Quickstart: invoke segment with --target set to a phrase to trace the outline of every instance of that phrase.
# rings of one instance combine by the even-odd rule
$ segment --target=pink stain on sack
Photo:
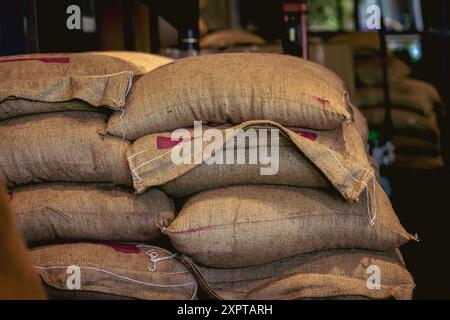
[[[318,137],[318,135],[316,133],[307,131],[295,131],[299,136],[303,137],[312,141],[316,141]]]
[[[31,61],[38,61],[48,63],[69,63],[70,61],[71,60],[67,57],[54,57],[56,58],[48,57],[34,57],[32,58],[15,58],[0,60],[0,63],[12,62]]]
[[[105,245],[112,248],[116,251],[123,253],[132,254],[137,254],[141,252],[140,248],[134,245],[125,244],[107,243]]]
[[[315,96],[313,96],[322,106],[326,106],[330,104],[330,101],[326,99]]]
[[[167,149],[175,147],[175,146],[184,141],[184,140],[182,137],[174,139],[173,139],[170,137],[158,136],[156,139],[157,150],[163,149]]]

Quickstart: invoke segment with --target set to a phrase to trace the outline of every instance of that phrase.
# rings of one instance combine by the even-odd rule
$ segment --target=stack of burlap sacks
[[[394,129],[394,144],[396,148],[396,160],[394,165],[402,167],[417,168],[438,168],[444,165],[441,155],[440,132],[435,107],[439,107],[442,103],[442,99],[434,86],[421,80],[410,78],[411,70],[404,62],[390,54],[388,58],[390,89],[390,94],[392,105],[392,117]],[[345,42],[351,44],[354,54],[357,83],[357,89],[354,101],[366,118],[371,128],[378,131],[383,124],[385,111],[384,106],[383,74],[379,54],[379,42],[378,33],[368,32],[364,33],[354,33],[336,37],[331,41]]]
[[[19,229],[32,249],[30,255],[34,266],[45,284],[50,298],[125,298],[156,299],[195,299],[197,284],[193,276],[185,266],[174,258],[173,254],[163,249],[135,243],[153,241],[161,236],[158,224],[170,223],[175,217],[173,203],[162,191],[152,188],[139,195],[132,194],[132,180],[125,154],[131,142],[106,134],[106,123],[113,110],[122,110],[133,81],[145,73],[171,61],[163,57],[129,52],[96,52],[79,54],[41,54],[5,57],[0,58],[0,181],[7,184],[9,203]],[[81,283],[67,281],[69,276],[74,275],[70,266],[76,266],[81,273]]]
[[[397,248],[416,237],[404,231],[376,177],[365,150],[367,127],[361,114],[352,107],[342,82],[334,73],[320,66],[298,58],[280,55],[243,53],[206,56],[183,59],[156,69],[139,79],[132,87],[123,114],[115,113],[108,121],[107,133],[133,142],[126,152],[136,193],[145,193],[149,188],[158,187],[173,198],[187,198],[175,220],[159,226],[196,275],[201,287],[213,297],[221,299],[328,299],[355,298],[384,299],[388,298],[411,299],[414,283]],[[270,137],[279,131],[279,171],[272,175],[262,175],[260,170],[268,167],[259,157],[257,164],[223,164],[219,159],[229,152],[233,155],[243,152],[248,160],[271,139],[258,129],[270,129]],[[231,149],[226,145],[236,137],[226,133],[231,128],[247,133],[256,128],[258,134]],[[197,120],[203,121],[204,128],[219,128],[222,132],[209,140],[197,135],[192,127]],[[183,163],[175,162],[172,157],[182,149],[191,156]],[[370,275],[374,269],[379,270],[379,283],[371,280]],[[210,149],[212,139],[222,142]],[[173,131],[185,127],[176,136]]]
[[[265,54],[232,54],[189,58],[166,64],[167,60],[152,56],[137,57],[130,53],[91,53],[20,56],[1,58],[0,121],[0,179],[5,181],[9,189],[9,202],[20,230],[32,247],[31,258],[51,298],[93,298],[189,299],[197,297],[197,280],[208,294],[219,299],[272,299],[411,298],[414,283],[397,248],[414,237],[403,229],[376,178],[365,150],[367,128],[361,115],[351,104],[341,80],[327,69],[295,57]],[[172,137],[172,130],[185,127],[184,133],[190,133],[195,120],[202,120],[208,128],[222,129],[223,142],[214,150],[216,155],[226,152],[226,143],[235,136],[226,136],[226,129],[270,129],[270,135],[280,132],[279,150],[279,170],[274,175],[261,175],[268,163],[244,164],[221,164],[208,161],[207,141],[199,139],[202,148],[192,153],[193,159],[200,155],[202,160],[176,164],[172,158],[173,151],[198,137]],[[270,136],[258,137],[230,150],[248,155],[264,147]],[[167,235],[181,256],[151,245],[161,236],[160,230]],[[189,197],[177,217],[172,202],[158,187],[173,198]],[[77,267],[81,272],[80,288],[75,278]],[[131,194],[131,185],[137,194]]]

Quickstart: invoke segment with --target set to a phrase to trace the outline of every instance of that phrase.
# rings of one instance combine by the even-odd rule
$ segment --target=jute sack
[[[354,124],[356,129],[360,135],[362,139],[365,144],[368,142],[369,134],[369,130],[368,123],[364,116],[361,112],[355,105],[351,104],[351,110],[353,121]]]
[[[415,285],[412,277],[405,267],[400,252],[396,250],[381,252],[342,249],[344,250],[331,250],[297,256],[276,261],[269,264],[243,268],[229,269],[221,269],[201,267],[192,262],[189,258],[184,259],[197,276],[199,284],[208,293],[215,298],[229,300],[262,300],[266,299],[277,300],[310,299],[386,299],[392,298],[405,300],[412,298],[412,293]],[[376,290],[368,288],[368,268],[372,265],[379,266],[381,273],[381,288]]]
[[[86,104],[96,107],[108,107],[114,109],[120,109],[124,106],[126,96],[130,88],[133,75],[141,75],[172,60],[167,58],[143,53],[121,52],[93,52],[89,53],[39,54],[0,57],[0,120],[20,115],[46,112],[72,110],[85,110]],[[76,102],[70,103],[70,99]]]
[[[349,44],[354,52],[356,53],[362,50],[371,50],[377,53],[380,49],[380,45],[379,34],[376,32],[354,32],[347,34],[343,34],[332,37],[329,41],[333,43],[334,42],[341,42]]]
[[[391,87],[397,91],[407,93],[405,92],[412,93],[417,92],[421,92],[427,96],[430,101],[435,102],[441,102],[442,100],[439,93],[435,87],[431,84],[417,79],[410,78],[406,78],[401,81],[396,83],[391,84]]]
[[[36,270],[49,290],[49,299],[57,299],[63,297],[69,299],[109,299],[113,297],[134,299],[157,300],[179,300],[196,299],[197,289],[197,283],[194,277],[184,265],[175,259],[175,255],[163,249],[147,245],[125,244],[101,244],[79,243],[41,247],[31,250],[30,255]],[[67,287],[68,279],[75,271],[68,269],[71,265],[79,267],[80,277],[80,289],[72,289]]]
[[[291,143],[285,138],[282,135],[279,140],[279,164],[275,167],[279,170],[274,174],[266,175],[261,175],[261,168],[270,168],[270,165],[264,164],[258,159],[255,165],[247,162],[244,164],[213,164],[209,165],[204,162],[198,166],[177,178],[161,186],[162,191],[172,196],[180,197],[206,190],[236,185],[261,184],[284,185],[321,188],[330,188],[332,186],[324,174],[319,170]],[[266,145],[267,139],[260,145],[256,140],[254,148],[249,141],[242,149],[235,145],[232,149],[234,154],[242,153],[246,160],[250,158],[252,154],[258,154],[260,148]],[[297,132],[306,136],[310,135],[313,140],[315,134],[311,131],[302,131]],[[224,157],[228,149],[225,145],[221,152]],[[161,135],[156,138],[161,140]],[[269,148],[271,148],[270,143],[269,139]]]
[[[398,134],[427,139],[434,143],[438,141],[440,133],[435,113],[432,113],[426,117],[415,112],[395,108],[391,110],[393,126]],[[369,108],[365,108],[360,110],[366,118],[370,126],[374,128],[377,128],[383,125],[385,110],[381,107],[373,107]]]
[[[168,225],[175,217],[173,204],[165,194],[157,189],[150,189],[141,195],[133,195],[125,190],[111,185],[54,183],[33,185],[11,190],[10,195],[10,205],[16,219],[18,228],[29,243],[38,242],[48,242],[56,240],[92,240],[125,241],[148,241],[160,237],[158,225]]]
[[[106,51],[104,52],[57,53],[43,54],[33,54],[10,56],[5,56],[0,58],[0,74],[5,77],[9,77],[13,80],[23,80],[44,77],[52,77],[70,75],[93,76],[99,76],[129,71],[136,75],[141,75],[174,60],[161,56],[144,53],[121,51]]]
[[[53,112],[70,111],[103,111],[100,109],[92,106],[88,103],[77,99],[68,101],[60,102],[46,102],[36,101],[24,99],[7,99],[0,103],[0,120],[21,116],[33,114],[37,114]]]
[[[216,187],[240,184],[275,184],[314,187],[327,187],[331,183],[347,200],[358,200],[366,185],[373,176],[373,171],[369,163],[363,142],[352,122],[342,125],[340,129],[324,131],[293,128],[289,129],[270,121],[249,121],[233,127],[217,127],[220,140],[207,140],[202,133],[207,131],[184,130],[182,137],[177,135],[172,138],[170,132],[161,133],[145,136],[134,142],[127,151],[127,157],[133,179],[134,187],[137,192],[142,192],[150,187],[161,186],[164,191],[175,196],[181,196]],[[279,138],[279,148],[272,144],[272,135],[267,135],[270,144],[262,143],[270,153],[279,151],[279,169],[262,176],[262,168],[269,169],[277,166],[261,162],[260,158],[253,164],[249,162],[250,145],[247,140],[241,149],[239,143],[251,129],[257,130],[262,129],[277,131]],[[229,148],[235,155],[239,151],[245,152],[246,164],[240,164],[235,161],[226,165],[224,154]],[[186,162],[175,162],[172,155],[187,154],[191,153]],[[218,163],[212,154],[218,153],[225,164]],[[199,143],[203,148],[196,150],[194,143]],[[234,134],[229,134],[227,129],[233,129]],[[253,146],[261,149],[262,144]],[[229,141],[234,143],[229,147]]]
[[[138,76],[143,75],[163,65],[173,62],[174,60],[168,57],[163,56],[159,55],[142,52],[128,51],[101,51],[99,52],[90,52],[86,53],[87,56],[106,57],[108,59],[112,58],[117,59],[121,61],[121,63],[125,63],[131,66],[133,73]]]
[[[356,73],[357,79],[362,85],[369,86],[378,85],[383,83],[383,78],[382,65],[379,57],[374,57],[374,58],[366,60],[362,62],[356,62]],[[403,79],[408,77],[411,73],[411,68],[405,63],[401,60],[393,57],[389,59],[389,63],[388,68],[389,80],[394,83],[402,81]]]
[[[393,87],[390,92],[391,103],[397,107],[395,108],[400,108],[417,112],[424,115],[429,115],[433,113],[434,101],[430,100],[429,96],[426,92],[418,90],[413,92],[401,91],[398,90]],[[367,87],[356,90],[355,97],[355,104],[362,107],[366,106],[378,106],[383,105],[385,98],[383,89],[380,87]]]
[[[249,120],[271,120],[286,126],[291,126],[318,129],[334,129],[350,119],[348,108],[348,95],[340,78],[331,71],[321,66],[296,57],[272,54],[238,53],[201,56],[183,59],[156,69],[139,79],[133,87],[128,98],[123,118],[118,113],[111,117],[108,124],[108,133],[133,140],[148,134],[192,126],[195,120],[201,120],[207,122],[223,123],[230,122],[236,124]]]
[[[125,153],[129,143],[115,137],[107,136],[105,132],[105,123],[107,116],[99,113],[91,112],[80,112],[68,111],[68,112],[33,115],[4,120],[0,126],[0,179],[6,181],[10,187],[31,183],[50,181],[77,182],[104,182],[122,185],[131,185],[131,177],[127,164]]]
[[[395,161],[392,165],[398,168],[407,168],[417,170],[417,169],[428,170],[432,169],[443,168],[445,165],[443,158],[440,156],[435,156],[413,155],[405,155],[396,153],[395,157]]]
[[[212,190],[201,193],[189,199],[174,222],[167,228],[162,228],[163,233],[167,234],[178,251],[190,257],[199,265],[221,268],[243,267],[267,263],[284,258],[306,253],[330,249],[350,248],[374,250],[387,250],[398,247],[415,238],[404,230],[395,214],[387,197],[374,178],[368,187],[367,195],[357,203],[349,203],[333,192],[314,189],[273,186],[243,186]]]
[[[30,299],[36,300],[45,298],[45,294],[38,278],[34,271],[23,240],[18,231],[12,214],[7,203],[10,197],[4,191],[2,183],[0,181],[0,300],[19,299],[21,300]]]
[[[263,45],[265,42],[265,40],[259,36],[243,30],[235,30],[232,29],[228,30],[221,30],[207,35],[200,40],[200,48],[225,48],[230,46],[241,45]]]
[[[414,137],[399,135],[394,135],[393,141],[396,149],[395,148],[396,152],[405,155],[419,155],[436,156],[440,155],[440,144],[431,142],[428,140]]]

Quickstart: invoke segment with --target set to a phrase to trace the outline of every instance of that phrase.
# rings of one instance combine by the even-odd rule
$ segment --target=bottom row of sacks
[[[42,279],[50,299],[177,299],[181,300],[198,299],[199,287],[203,290],[200,296],[205,294],[212,298],[238,300],[283,299],[411,299],[413,290],[415,286],[412,277],[406,269],[401,255],[398,250],[383,252],[347,249],[331,250],[301,255],[280,260],[267,264],[252,267],[223,269],[199,267],[188,258],[172,254],[164,249],[142,244],[78,243],[74,244],[52,245],[31,250],[31,257],[35,267]]]
[[[154,247],[156,243],[136,244],[130,242],[57,244],[32,249],[30,253],[35,267],[47,287],[50,298],[119,299],[192,299],[208,297],[223,299],[411,299],[415,283],[406,269],[398,248],[406,242],[418,239],[402,227],[387,197],[376,180],[372,179],[358,202],[347,202],[334,190],[263,185],[255,186],[236,186],[197,193],[187,201],[174,219],[168,214],[155,218],[142,220],[140,228],[152,230],[150,238],[157,237],[157,226],[171,241],[163,246],[170,250]],[[128,233],[126,219],[115,226],[115,233]],[[111,224],[97,224],[91,234],[111,228]],[[169,212],[170,206],[158,201],[163,209]],[[81,197],[80,202],[93,200],[88,197]],[[156,197],[156,191],[147,196]],[[51,224],[59,229],[61,224]]]

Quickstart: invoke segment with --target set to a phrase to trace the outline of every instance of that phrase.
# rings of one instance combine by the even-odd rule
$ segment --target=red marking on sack
[[[12,192],[8,192],[7,194],[9,195],[8,203],[10,203],[13,199],[14,196]]]
[[[182,137],[173,139],[170,137],[158,136],[156,139],[157,150],[163,149],[167,149],[175,147],[177,145],[182,142],[186,141],[190,141],[193,139],[191,138],[187,140],[186,140],[183,138]]]
[[[58,57],[54,58],[50,57],[35,57],[33,58],[15,58],[0,60],[0,63],[11,62],[33,61],[38,61],[48,63],[69,63],[70,61],[71,60],[67,57]]]
[[[137,254],[141,252],[140,248],[134,245],[122,244],[109,243],[105,244],[105,245],[112,248],[116,251],[123,253],[132,254]]]
[[[312,141],[316,141],[318,137],[318,135],[316,133],[307,131],[295,131],[295,133],[296,133],[302,137],[306,138]]]
[[[315,99],[323,106],[329,105],[330,103],[330,101],[326,99],[314,96]]]

